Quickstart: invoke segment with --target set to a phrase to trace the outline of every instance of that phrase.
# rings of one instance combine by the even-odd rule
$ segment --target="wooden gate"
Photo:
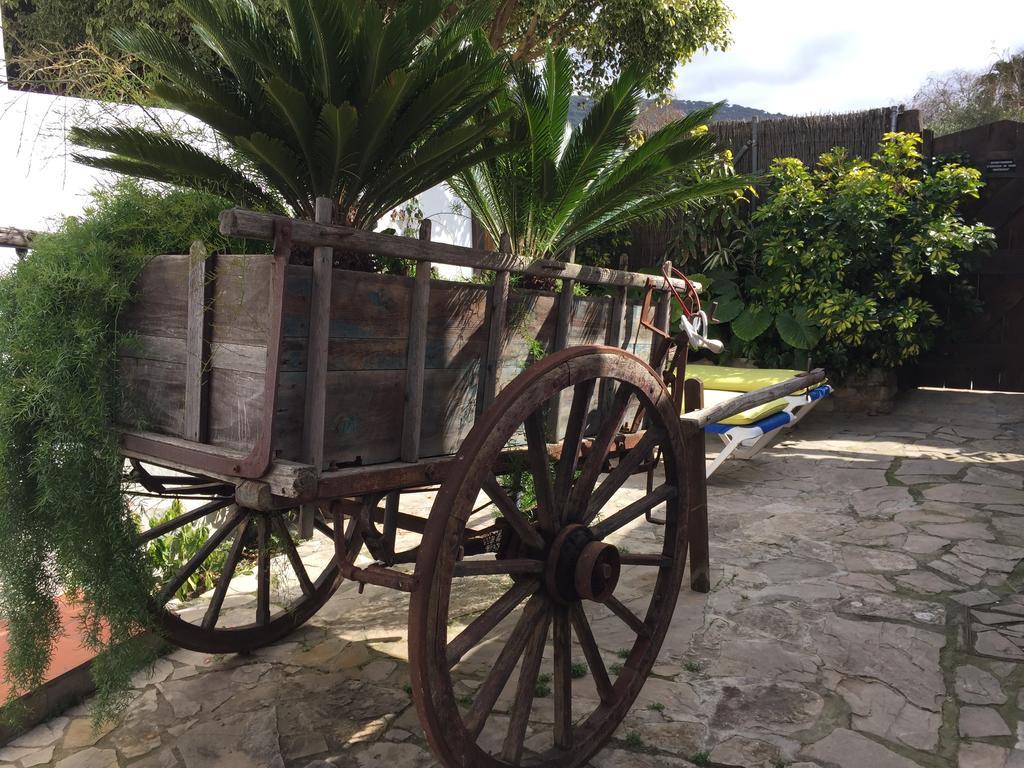
[[[985,185],[980,199],[964,206],[965,216],[985,223],[994,228],[997,236],[997,251],[980,258],[978,272],[973,276],[984,310],[958,344],[941,347],[922,360],[915,373],[914,381],[917,385],[1012,391],[1024,391],[1024,122],[998,121],[933,139],[932,152],[935,157],[951,157],[981,170]]]

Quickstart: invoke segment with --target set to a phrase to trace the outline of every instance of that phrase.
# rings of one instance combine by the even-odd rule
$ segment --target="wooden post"
[[[417,263],[411,303],[408,345],[405,407],[400,459],[406,462],[416,462],[419,458],[420,441],[422,421],[427,327],[430,281],[432,265],[425,260]],[[425,218],[420,224],[419,237],[420,241],[431,241],[431,221]]]
[[[751,118],[751,173],[755,175],[758,171],[759,157],[758,119],[756,115]]]
[[[562,284],[558,302],[558,309],[555,332],[554,347],[553,351],[557,352],[566,348],[568,341],[574,302],[574,292],[576,281],[567,278],[562,280]],[[549,414],[548,428],[549,439],[559,439],[558,428],[562,411],[562,395],[566,393],[562,393],[553,401]],[[566,263],[575,263],[575,246],[572,246],[567,253]]]
[[[324,469],[324,454],[327,366],[328,362],[332,282],[333,278],[333,248],[324,246],[314,248],[311,275],[311,287],[306,375],[303,444],[303,457],[305,462],[312,465],[319,471]],[[315,221],[320,224],[333,224],[335,208],[334,201],[320,196],[315,202]],[[300,535],[307,539],[313,536],[315,505],[303,505],[300,517]],[[266,407],[274,407],[273,402]]]
[[[710,591],[709,552],[709,542],[704,433],[702,428],[685,420],[680,423],[683,430],[688,498],[688,532],[691,580],[691,590],[706,593]],[[687,379],[684,383],[684,408],[687,413],[703,408],[703,384],[697,379]]]
[[[184,410],[184,438],[194,442],[204,442],[206,437],[208,410],[208,366],[210,350],[209,325],[207,321],[207,311],[210,295],[210,262],[204,244],[198,240],[191,243],[187,292],[186,358]]]
[[[489,339],[483,375],[483,384],[478,402],[478,413],[493,401],[496,394],[496,382],[506,321],[510,274],[508,270],[500,270],[495,273],[494,283],[490,293],[488,311]],[[511,242],[507,232],[501,238],[499,250],[502,255],[511,253]]]
[[[623,327],[628,289],[624,287],[613,288],[614,296],[608,330],[606,336],[606,342],[609,346],[618,347],[623,347]],[[606,412],[611,403],[614,396],[615,388],[611,382],[602,382],[600,389],[599,402],[602,413]],[[620,267],[628,262],[627,254],[622,254],[619,261]]]

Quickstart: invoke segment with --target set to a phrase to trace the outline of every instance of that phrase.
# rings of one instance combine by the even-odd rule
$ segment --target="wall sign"
[[[986,162],[985,170],[990,173],[1004,173],[1016,171],[1016,162],[1012,159],[993,159]]]

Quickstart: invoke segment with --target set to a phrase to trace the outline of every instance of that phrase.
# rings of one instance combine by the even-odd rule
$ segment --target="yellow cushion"
[[[695,378],[701,380],[706,390],[724,390],[732,392],[749,392],[782,382],[804,373],[800,370],[744,368],[695,364],[691,364],[686,367],[686,378]],[[705,395],[706,405],[710,404]]]
[[[783,397],[764,404],[746,410],[722,420],[721,423],[733,425],[748,425],[781,411],[786,407],[786,401]],[[743,393],[738,392],[709,389],[704,389],[704,407],[714,406],[733,399]]]

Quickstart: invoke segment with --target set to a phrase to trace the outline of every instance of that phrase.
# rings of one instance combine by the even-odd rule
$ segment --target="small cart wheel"
[[[342,580],[335,550],[333,523],[318,508],[314,521],[314,537],[307,545],[297,540],[294,530],[298,510],[259,511],[235,505],[230,498],[215,499],[205,505],[154,525],[140,534],[150,560],[158,567],[157,592],[152,599],[153,618],[168,642],[188,649],[208,653],[246,652],[280,640],[310,619],[336,591]],[[192,542],[194,554],[182,565],[176,553],[187,538],[203,540]],[[209,514],[221,519],[212,527],[203,523]],[[204,601],[197,600],[198,594],[206,592]],[[319,550],[311,557],[306,553],[309,549]]]
[[[416,565],[417,586],[411,597],[409,628],[410,668],[414,698],[429,742],[442,763],[451,768],[531,765],[567,767],[583,765],[617,729],[651,672],[672,617],[685,566],[687,501],[682,434],[670,394],[657,374],[639,358],[612,347],[576,347],[547,357],[514,380],[479,418],[462,447],[433,504]],[[463,544],[467,525],[497,511],[505,532],[493,554],[466,556]],[[664,481],[648,493],[641,482],[616,495],[630,477],[648,467],[660,457],[664,465]],[[622,528],[633,523],[629,550],[621,546]],[[644,525],[642,519],[657,508],[660,525]],[[644,427],[630,436],[621,430],[630,423]],[[482,510],[480,500],[490,498],[494,507]]]

